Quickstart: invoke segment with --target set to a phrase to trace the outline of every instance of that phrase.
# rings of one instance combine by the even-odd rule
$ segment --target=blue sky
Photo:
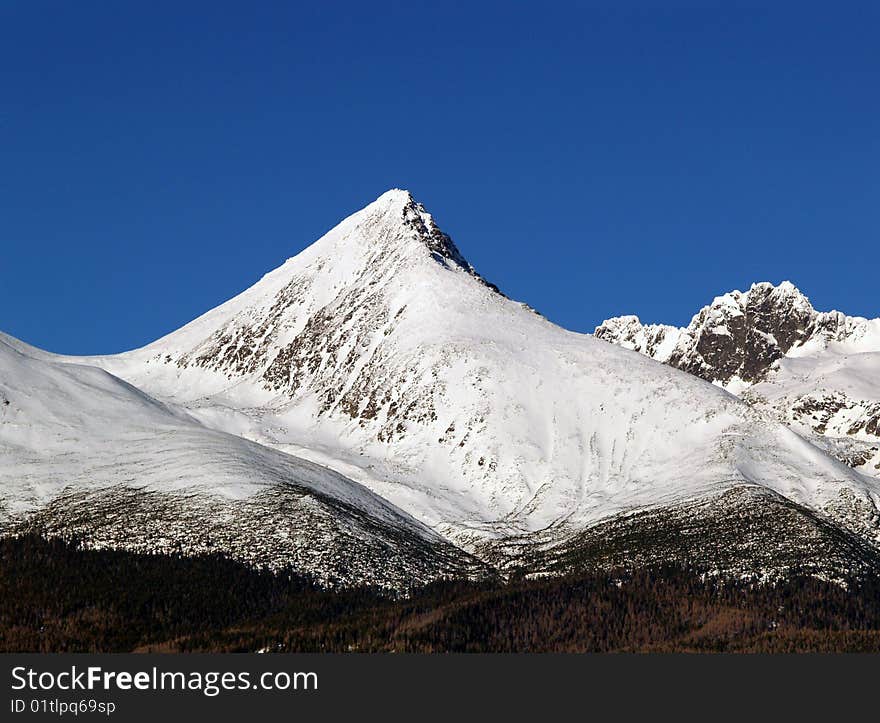
[[[627,3],[178,3],[8,1],[0,12],[0,329],[45,348],[66,353],[113,352],[145,344],[232,296],[390,187],[406,187],[423,202],[482,274],[565,327],[588,332],[606,316],[635,312],[644,320],[683,324],[714,295],[761,280],[793,280],[819,308],[880,317],[880,142],[880,12],[867,6],[743,8]]]

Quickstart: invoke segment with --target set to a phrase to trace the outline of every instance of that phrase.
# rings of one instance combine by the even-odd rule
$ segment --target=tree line
[[[0,540],[0,650],[7,652],[116,652],[142,650],[169,652],[234,652],[262,650],[293,652],[537,652],[686,651],[725,652],[880,651],[880,583],[876,580],[852,580],[839,584],[799,575],[777,584],[710,578],[684,566],[666,566],[627,572],[597,573],[503,583],[445,581],[412,590],[408,596],[393,596],[379,589],[325,590],[290,570],[277,572],[252,568],[219,555],[143,555],[114,550],[86,550],[74,541],[48,540],[33,535]]]

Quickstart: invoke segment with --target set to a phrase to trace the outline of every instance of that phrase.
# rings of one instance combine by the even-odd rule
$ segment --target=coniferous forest
[[[502,583],[445,582],[414,590],[407,597],[393,598],[371,588],[328,592],[293,574],[255,570],[220,556],[182,557],[80,549],[75,543],[32,536],[0,540],[0,650],[7,652],[241,652],[261,650],[285,652],[395,651],[400,652],[643,652],[652,651],[751,652],[880,651],[880,583],[850,580],[846,585],[799,577],[774,585],[706,578],[681,566]]]

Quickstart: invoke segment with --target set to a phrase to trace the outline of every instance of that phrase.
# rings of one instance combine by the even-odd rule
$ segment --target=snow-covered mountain
[[[596,337],[643,354],[717,384],[757,406],[774,411],[774,415],[865,474],[880,476],[880,320],[849,316],[837,311],[816,312],[806,296],[788,281],[775,286],[768,283],[754,284],[747,292],[733,291],[717,298],[698,312],[686,328],[655,324],[643,325],[635,315],[609,319],[595,329]]]
[[[467,573],[474,563],[404,512],[336,472],[238,437],[204,427],[182,410],[156,400],[97,367],[51,361],[29,354],[26,346],[0,334],[0,529],[7,533],[27,530],[81,538],[92,546],[110,546],[142,551],[227,552],[244,561],[276,567],[289,565],[329,585],[369,582],[393,588],[450,574]]]
[[[847,467],[772,417],[699,378],[592,337],[560,329],[484,280],[408,191],[392,190],[344,221],[240,295],[147,347],[120,355],[73,359],[29,351],[30,356],[53,364],[74,363],[100,367],[175,410],[183,410],[202,426],[319,463],[358,483],[448,541],[501,566],[535,573],[606,561],[684,559],[712,569],[778,571],[805,565],[823,574],[874,563],[880,541],[880,483]]]

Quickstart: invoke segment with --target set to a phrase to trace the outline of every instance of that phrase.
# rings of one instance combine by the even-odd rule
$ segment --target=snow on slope
[[[813,438],[814,442],[862,472],[880,477],[880,320],[848,316],[838,312],[818,312],[795,286],[786,281],[777,286],[766,283],[754,284],[748,292],[734,291],[719,297],[695,315],[690,325],[682,329],[661,325],[642,325],[634,315],[605,320],[595,331],[596,337],[638,352],[694,374],[738,394],[756,406],[770,411],[779,419]]]
[[[863,473],[880,477],[880,352],[865,352],[852,354],[834,345],[814,354],[782,359],[768,378],[744,391],[742,397],[756,406],[773,410],[779,418],[806,435],[812,435],[818,444]]]
[[[477,275],[421,205],[405,191],[393,190],[346,220],[242,294],[147,347],[121,355],[87,359],[157,396],[184,406],[205,424],[324,462],[365,485],[435,529],[463,543],[555,528],[561,535],[620,512],[689,500],[743,485],[761,485],[805,506],[832,514],[859,533],[877,535],[878,483],[840,464],[790,430],[711,384],[623,349],[554,326],[523,305],[506,298]]]
[[[57,529],[60,534],[82,534],[92,543],[144,549],[226,550],[245,560],[277,566],[289,563],[329,584],[373,582],[394,587],[434,577],[456,561],[444,559],[451,552],[432,532],[368,490],[331,470],[228,434],[207,429],[182,410],[156,400],[99,368],[38,358],[28,354],[28,346],[0,337],[0,527],[7,531],[29,527],[37,520],[42,531]]]

